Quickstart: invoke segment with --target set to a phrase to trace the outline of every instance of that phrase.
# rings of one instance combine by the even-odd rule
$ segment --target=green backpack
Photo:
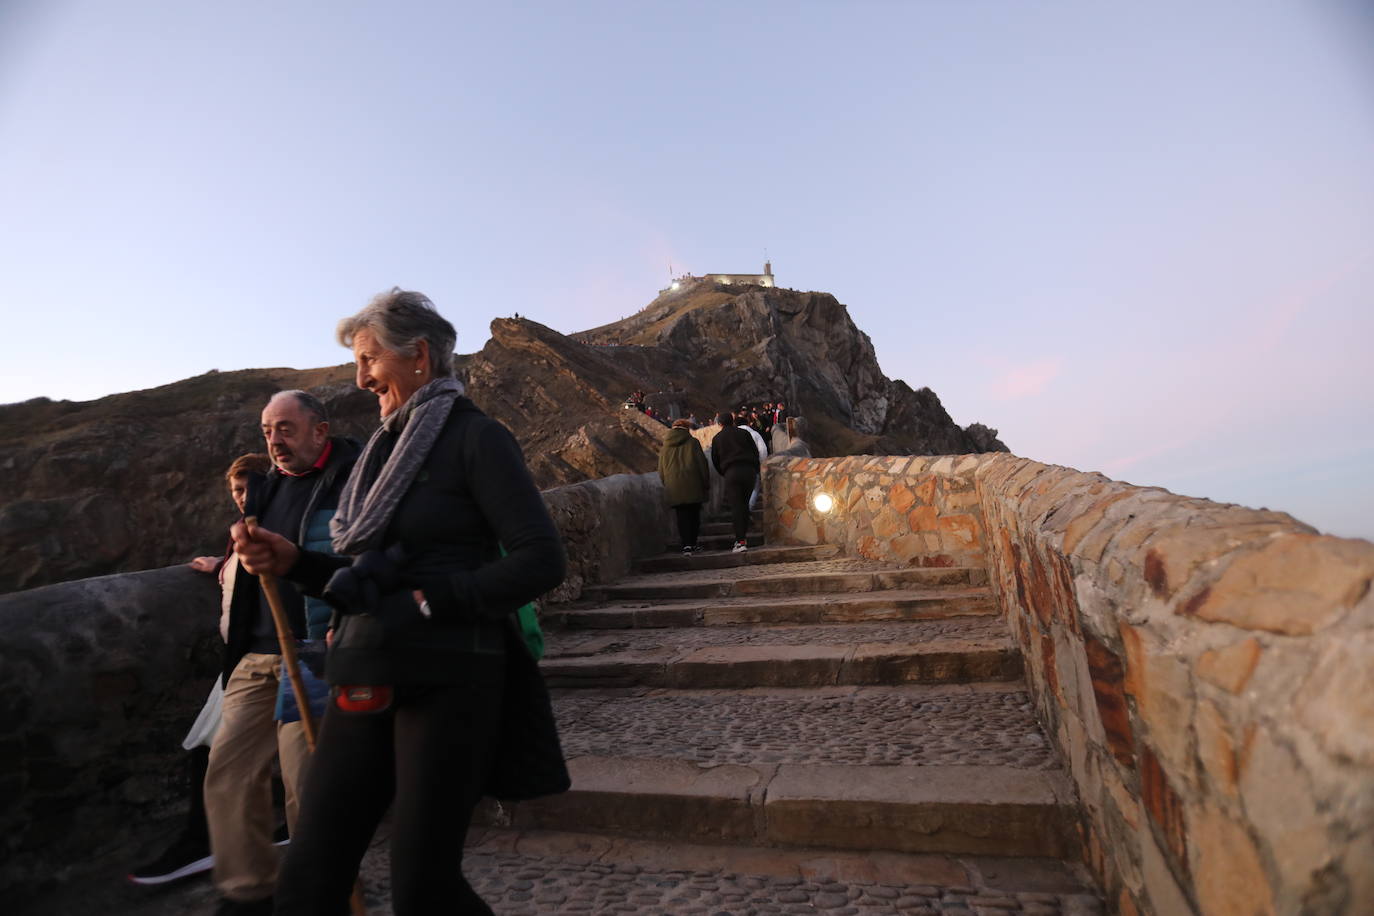
[[[517,611],[517,619],[522,637],[535,660],[541,659],[545,651],[545,642],[538,618],[537,610],[535,602],[530,602],[520,607]],[[503,545],[499,545],[502,557],[508,554]]]
[[[536,661],[542,658],[545,651],[545,642],[539,622],[536,605],[533,601],[517,609],[517,618],[522,638]],[[464,450],[464,458],[472,446],[472,431],[475,424],[469,423],[465,433]],[[506,556],[507,552],[503,545],[498,542],[501,557]]]

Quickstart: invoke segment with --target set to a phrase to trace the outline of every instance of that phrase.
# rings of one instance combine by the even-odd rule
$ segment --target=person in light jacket
[[[702,505],[709,495],[709,466],[701,445],[691,433],[691,420],[679,419],[674,421],[665,439],[658,458],[658,469],[668,504],[674,509],[683,553],[689,556],[699,551],[698,540]]]

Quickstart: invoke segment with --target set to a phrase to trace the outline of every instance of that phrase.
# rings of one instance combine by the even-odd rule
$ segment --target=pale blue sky
[[[696,272],[760,270],[766,248],[782,286],[833,292],[874,340],[885,373],[937,391],[956,421],[994,425],[1017,453],[1193,495],[1286,510],[1333,533],[1374,537],[1374,307],[1374,5],[1358,0],[1110,3],[1058,2],[407,3],[6,0],[0,3],[0,293],[9,337],[2,399],[86,398],[168,382],[216,368],[330,365],[348,358],[331,340],[335,321],[393,283],[427,291],[458,327],[460,351],[480,349],[491,317],[519,312],[567,333],[611,321],[645,306],[674,268]]]

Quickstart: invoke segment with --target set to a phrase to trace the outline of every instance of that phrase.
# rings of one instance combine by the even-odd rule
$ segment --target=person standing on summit
[[[726,495],[730,510],[735,541],[732,552],[744,552],[747,548],[747,533],[749,518],[749,499],[761,467],[760,457],[753,436],[736,426],[735,416],[728,412],[722,412],[716,417],[721,429],[711,442],[711,461],[717,472],[723,476]]]

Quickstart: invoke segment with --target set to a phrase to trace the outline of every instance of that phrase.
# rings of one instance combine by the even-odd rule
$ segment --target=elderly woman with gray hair
[[[461,875],[465,831],[481,794],[517,799],[567,789],[567,777],[543,682],[514,625],[515,609],[562,582],[565,562],[561,541],[510,431],[478,410],[451,374],[455,330],[422,294],[393,289],[338,325],[338,340],[356,356],[356,385],[377,395],[383,422],[356,463],[333,522],[333,547],[343,558],[303,550],[272,532],[239,524],[232,533],[245,569],[287,577],[309,593],[322,594],[336,609],[325,673],[334,690],[304,787],[299,821],[277,885],[277,914],[341,914],[377,823],[394,804],[390,886],[395,914],[491,912]]]

